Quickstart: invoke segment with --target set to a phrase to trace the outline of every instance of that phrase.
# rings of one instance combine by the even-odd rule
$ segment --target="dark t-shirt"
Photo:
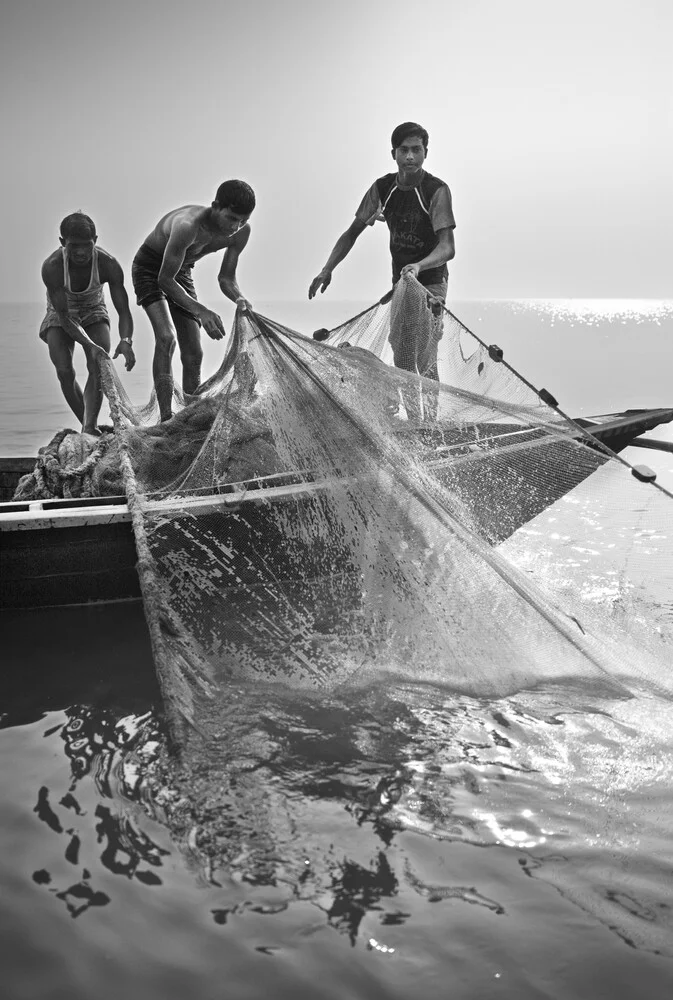
[[[446,183],[423,170],[418,185],[399,186],[396,173],[388,174],[374,182],[366,194],[356,212],[356,218],[371,226],[376,220],[385,220],[390,232],[390,250],[392,259],[393,283],[399,279],[401,270],[406,264],[419,262],[437,246],[437,232],[444,228],[455,228],[450,191]],[[446,265],[421,271],[418,277],[420,282],[425,285],[446,281],[449,275]]]

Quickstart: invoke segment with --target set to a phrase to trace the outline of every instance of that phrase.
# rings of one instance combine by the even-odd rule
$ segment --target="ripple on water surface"
[[[234,997],[432,997],[450,985],[453,997],[577,998],[591,981],[592,997],[666,996],[673,984],[673,931],[669,885],[673,815],[668,769],[672,706],[650,697],[600,703],[589,690],[567,686],[491,702],[452,694],[442,688],[399,682],[323,699],[245,684],[230,688],[220,710],[220,737],[209,746],[191,739],[180,761],[169,753],[156,712],[157,694],[149,664],[142,656],[118,663],[116,674],[101,673],[70,643],[70,678],[24,656],[21,696],[15,687],[0,736],[8,767],[0,778],[3,805],[1,918],[6,948],[5,978],[17,996],[190,997]]]

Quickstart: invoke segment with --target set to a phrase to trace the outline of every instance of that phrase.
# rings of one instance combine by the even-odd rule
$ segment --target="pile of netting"
[[[159,412],[154,391],[148,405],[134,408],[118,380],[109,384],[108,391],[118,398],[123,427],[134,428],[125,438],[126,446],[131,449],[138,478],[158,491],[167,488],[190,468],[209,434],[219,411],[219,400],[209,397],[185,397],[176,386],[174,393],[178,411],[170,421],[158,424]],[[124,495],[125,487],[120,460],[120,435],[111,427],[102,426],[100,437],[82,434],[70,428],[59,430],[47,445],[39,449],[34,469],[20,479],[13,500],[38,500],[60,498],[114,497]],[[272,472],[277,461],[270,433],[262,420],[250,412],[239,423],[236,433],[229,442],[226,473],[233,481],[249,479]]]
[[[632,467],[593,438],[505,363],[499,350],[481,343],[447,309],[439,309],[415,278],[400,280],[392,296],[334,330],[306,337],[256,313],[237,313],[229,348],[220,368],[166,425],[143,426],[152,413],[133,408],[110,364],[103,375],[116,431],[100,473],[120,493],[122,484],[132,513],[145,606],[158,672],[173,713],[207,732],[217,728],[216,698],[230,678],[325,689],[389,676],[410,677],[488,696],[572,677],[627,693],[636,687],[670,691],[673,656],[673,497],[656,483],[639,481]],[[408,368],[433,339],[438,343],[439,382],[393,366],[392,342],[409,344]]]

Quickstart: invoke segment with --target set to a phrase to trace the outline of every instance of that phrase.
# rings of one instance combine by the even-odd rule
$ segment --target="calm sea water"
[[[588,688],[570,685],[489,701],[414,682],[414,671],[396,682],[323,698],[242,685],[232,687],[218,747],[206,755],[194,746],[180,767],[166,755],[158,694],[142,612],[138,605],[2,614],[4,667],[0,680],[0,886],[0,933],[4,997],[185,999],[457,997],[457,1000],[664,999],[673,993],[673,791],[671,783],[673,704],[660,697],[607,701]],[[537,385],[549,388],[569,413],[584,414],[672,404],[673,303],[485,303],[456,304],[455,313]],[[31,454],[70,420],[36,330],[42,307],[18,306],[0,311],[4,351],[1,454]],[[360,304],[259,304],[260,311],[305,332],[346,319]],[[137,317],[138,367],[126,384],[138,403],[149,396],[149,330]],[[634,450],[633,459],[657,466],[662,478],[671,474],[671,455]],[[223,347],[209,343],[204,375],[216,368]]]

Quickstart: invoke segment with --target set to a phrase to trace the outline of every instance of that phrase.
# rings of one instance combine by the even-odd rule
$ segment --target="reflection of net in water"
[[[126,398],[111,406],[121,441],[124,473],[134,520],[147,615],[164,692],[181,713],[209,729],[207,706],[224,678],[279,680],[294,685],[329,688],[348,680],[365,681],[383,672],[439,682],[470,693],[500,694],[563,676],[594,677],[615,685],[622,675],[670,689],[666,666],[671,659],[671,617],[662,610],[654,632],[646,609],[661,604],[667,566],[673,565],[669,525],[672,497],[658,486],[635,481],[629,466],[595,442],[482,345],[448,312],[440,329],[421,286],[412,280],[399,283],[390,304],[378,304],[319,344],[258,315],[237,315],[231,347],[220,369],[173,422],[178,428],[206,413],[195,454],[164,446],[171,432],[146,430]],[[440,383],[388,366],[390,329],[402,316],[407,337],[427,323],[439,340]],[[574,534],[556,532],[543,511],[567,494],[566,510],[580,496]],[[603,524],[612,536],[585,575],[568,573],[569,559],[600,538]],[[617,529],[609,527],[612,514],[623,511]]]

